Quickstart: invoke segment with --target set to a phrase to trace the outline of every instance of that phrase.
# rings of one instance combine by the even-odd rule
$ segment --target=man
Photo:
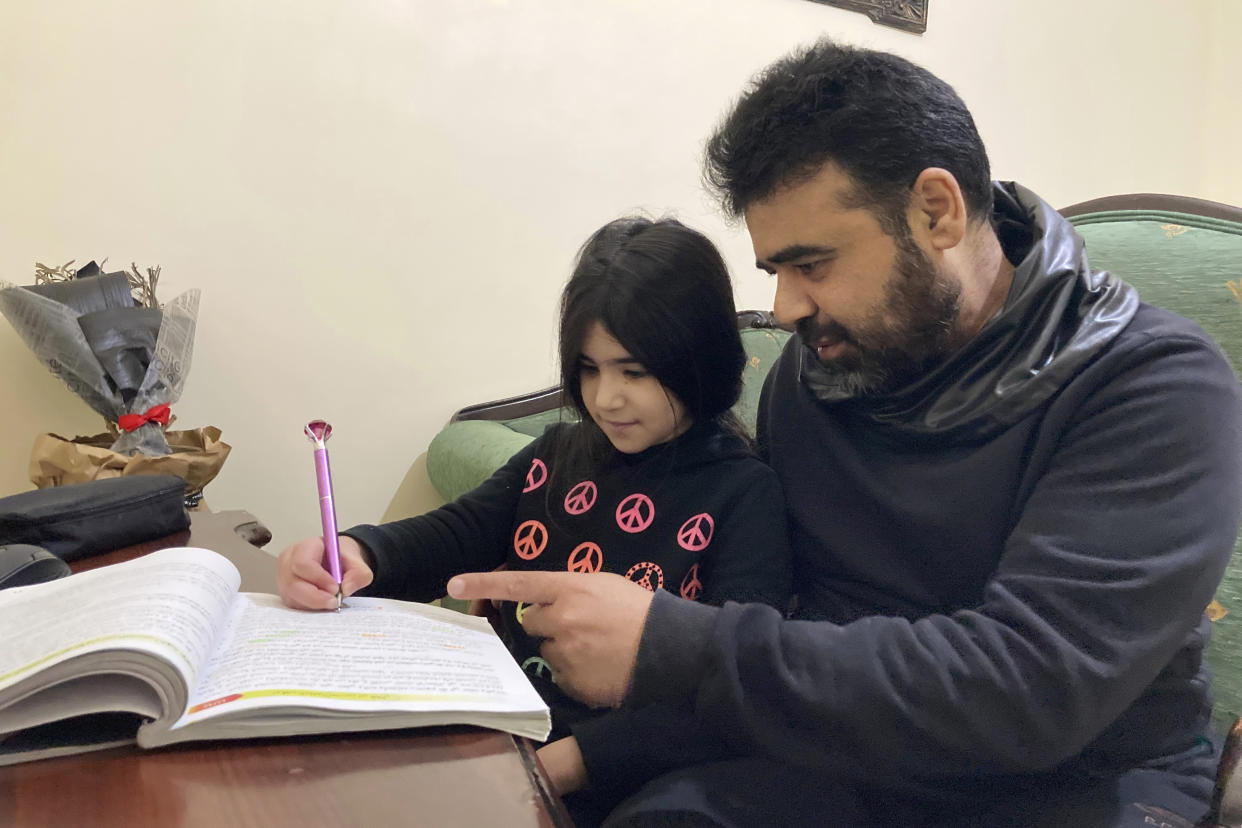
[[[531,601],[525,620],[563,686],[593,704],[687,704],[743,758],[683,769],[649,784],[612,815],[617,825],[671,815],[691,824],[1138,825],[1201,817],[1210,795],[1216,759],[1209,730],[1210,680],[1201,658],[1209,630],[1203,614],[1231,554],[1242,500],[1242,421],[1237,382],[1220,352],[1193,323],[1143,304],[1123,281],[1090,270],[1081,241],[1053,209],[1019,185],[993,183],[974,121],[951,87],[897,56],[821,42],[770,66],[745,93],[708,145],[707,176],[731,213],[744,217],[760,268],[776,276],[775,315],[797,331],[765,383],[758,428],[759,449],[781,478],[789,507],[799,603],[792,620],[767,607],[731,604],[718,609],[643,590],[619,577],[540,572],[463,575],[449,584],[453,596]]]

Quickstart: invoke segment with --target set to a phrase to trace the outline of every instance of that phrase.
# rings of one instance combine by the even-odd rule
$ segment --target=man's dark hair
[[[704,178],[729,214],[739,218],[753,202],[764,199],[783,186],[799,184],[814,176],[826,162],[833,162],[857,184],[849,206],[871,208],[890,235],[905,232],[904,214],[915,179],[926,167],[943,167],[957,178],[971,219],[986,219],[992,207],[990,172],[986,151],[968,109],[951,87],[925,69],[895,55],[843,45],[824,38],[777,61],[757,75],[707,145]]]

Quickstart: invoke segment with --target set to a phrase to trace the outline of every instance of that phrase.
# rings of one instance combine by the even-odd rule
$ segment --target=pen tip
[[[336,612],[340,613],[342,604],[342,595],[340,585],[338,585],[338,589],[336,593],[337,604],[336,608]]]

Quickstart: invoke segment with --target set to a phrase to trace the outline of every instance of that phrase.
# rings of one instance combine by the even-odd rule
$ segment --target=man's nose
[[[773,315],[781,326],[791,327],[802,319],[814,316],[817,312],[817,307],[806,292],[790,277],[781,275],[778,271],[776,291],[773,302]]]

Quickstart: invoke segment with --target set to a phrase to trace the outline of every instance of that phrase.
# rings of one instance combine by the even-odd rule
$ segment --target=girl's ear
[[[915,239],[932,250],[943,251],[956,247],[966,235],[968,216],[965,201],[955,176],[944,168],[932,167],[923,170],[913,184],[908,214],[908,220]]]

